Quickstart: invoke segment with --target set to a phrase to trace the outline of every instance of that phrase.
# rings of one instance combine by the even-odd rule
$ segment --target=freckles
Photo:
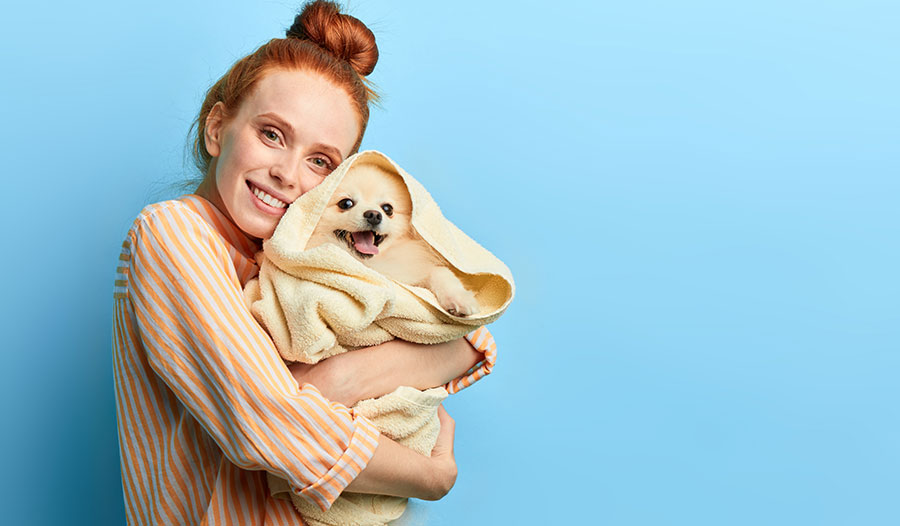
[[[277,151],[257,141],[256,143],[246,144],[239,153],[239,159],[242,165],[252,167],[255,165],[266,165],[272,162],[277,156]]]
[[[240,162],[253,156],[252,151],[254,147],[250,141],[246,140],[241,142],[236,143],[232,153],[234,161]]]

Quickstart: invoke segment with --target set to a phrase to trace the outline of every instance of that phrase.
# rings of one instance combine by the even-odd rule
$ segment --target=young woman
[[[318,184],[343,160],[358,149],[368,120],[368,103],[372,95],[363,78],[373,70],[378,56],[373,34],[357,19],[340,13],[335,3],[318,1],[306,6],[284,39],[274,39],[240,60],[209,90],[196,122],[195,154],[204,179],[194,194],[144,207],[124,240],[116,283],[113,351],[123,487],[129,524],[202,524],[283,525],[301,523],[290,502],[269,496],[265,471],[289,480],[293,491],[326,509],[343,490],[439,500],[455,484],[454,421],[441,409],[441,433],[431,457],[422,456],[380,435],[370,422],[347,408],[356,401],[385,394],[402,384],[423,388],[444,385],[453,393],[490,372],[496,350],[484,328],[447,345],[423,346],[397,341],[333,357],[316,365],[285,366],[270,339],[243,304],[241,287],[258,272],[252,256],[272,233],[288,204]]]

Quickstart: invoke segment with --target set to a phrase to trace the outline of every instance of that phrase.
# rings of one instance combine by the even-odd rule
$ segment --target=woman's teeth
[[[279,208],[286,208],[288,204],[273,197],[254,186],[250,186],[254,195],[267,204],[274,207]]]

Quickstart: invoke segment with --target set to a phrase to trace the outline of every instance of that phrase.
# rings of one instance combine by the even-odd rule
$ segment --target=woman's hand
[[[439,406],[438,411],[441,427],[437,440],[430,457],[424,456],[381,435],[375,453],[364,470],[346,487],[346,491],[361,493],[390,495],[428,500],[438,500],[447,494],[454,485],[457,477],[457,469],[453,449],[455,429],[455,423],[443,407]]]
[[[483,359],[484,355],[473,348],[467,339],[460,338],[454,341],[433,345],[422,345],[399,340],[394,340],[378,345],[333,356],[314,365],[302,364],[293,364],[288,367],[299,384],[310,383],[316,386],[323,395],[330,400],[339,402],[349,407],[361,400],[378,397],[390,393],[400,386],[405,385],[421,389],[426,389],[444,384],[460,376]]]
[[[434,498],[424,500],[438,500],[447,494],[455,483],[458,471],[454,455],[455,422],[441,404],[438,409],[438,415],[441,427],[434,447],[431,453],[431,459],[434,463],[434,480],[432,489]]]

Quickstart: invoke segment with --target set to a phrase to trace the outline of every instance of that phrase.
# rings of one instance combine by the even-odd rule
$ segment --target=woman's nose
[[[276,179],[285,190],[294,190],[299,189],[302,195],[317,185],[320,179],[309,172],[303,164],[302,158],[298,155],[286,155],[271,166],[270,175]]]
[[[283,155],[273,160],[269,171],[271,176],[279,182],[281,186],[287,189],[294,187],[296,176],[292,173],[298,171],[295,163],[289,158],[291,156]]]

